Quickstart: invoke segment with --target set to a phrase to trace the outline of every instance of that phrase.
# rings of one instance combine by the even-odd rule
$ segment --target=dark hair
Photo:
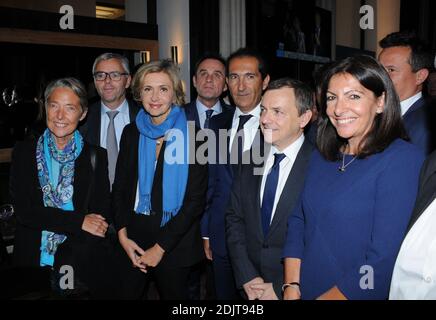
[[[313,85],[315,92],[315,105],[318,112],[319,112],[320,108],[321,100],[320,98],[321,94],[322,86],[324,82],[324,78],[327,70],[329,69],[332,64],[333,63],[329,63],[322,65],[315,70],[313,74]]]
[[[228,57],[226,65],[226,74],[228,77],[229,73],[229,66],[232,59],[246,57],[251,57],[255,58],[258,62],[258,69],[261,75],[263,81],[269,74],[268,67],[265,60],[259,52],[253,49],[249,48],[241,48],[234,52]]]
[[[206,60],[209,59],[211,59],[219,61],[224,67],[226,66],[226,62],[224,58],[223,58],[221,54],[212,52],[207,52],[196,62],[193,75],[195,76],[201,63]]]
[[[314,94],[311,88],[306,84],[298,80],[287,77],[284,78],[281,78],[270,82],[266,90],[266,91],[284,88],[290,88],[294,89],[295,95],[296,105],[298,112],[300,116],[306,112],[313,109],[314,103]]]
[[[428,49],[427,44],[416,36],[416,34],[412,32],[396,32],[388,35],[379,42],[380,47],[384,49],[392,47],[407,47],[411,48],[411,56],[409,60],[413,72],[416,72],[422,69],[428,69],[430,72],[433,68],[433,57]]]
[[[326,113],[327,106],[326,102],[328,88],[332,77],[338,74],[349,74],[359,81],[362,86],[373,92],[377,98],[385,94],[384,99],[384,109],[382,113],[376,115],[371,129],[362,140],[358,148],[358,158],[364,158],[373,154],[381,152],[389,146],[395,139],[400,138],[408,140],[401,118],[400,103],[392,82],[385,69],[373,57],[361,55],[347,58],[343,60],[336,62],[326,71],[322,87],[321,98],[321,106],[318,132],[317,137],[317,143],[320,153],[327,159],[333,161],[339,159],[341,148],[347,144],[347,140],[340,137],[337,132]]]

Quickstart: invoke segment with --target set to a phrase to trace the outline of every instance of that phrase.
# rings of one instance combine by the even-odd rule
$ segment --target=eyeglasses
[[[111,80],[116,81],[120,81],[122,76],[130,75],[127,73],[121,73],[116,71],[107,73],[108,72],[103,72],[99,71],[101,72],[95,72],[93,75],[95,80],[98,81],[102,81],[106,80],[107,76],[109,76]]]

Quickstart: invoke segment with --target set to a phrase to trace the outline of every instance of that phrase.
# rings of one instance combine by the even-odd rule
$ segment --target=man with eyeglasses
[[[112,186],[114,177],[117,158],[122,131],[126,125],[135,120],[139,109],[138,105],[134,101],[126,99],[126,91],[129,87],[131,82],[131,78],[128,59],[120,54],[112,53],[104,53],[95,59],[92,70],[95,87],[101,99],[89,107],[86,123],[80,129],[80,131],[87,142],[107,149],[108,155],[109,180]]]

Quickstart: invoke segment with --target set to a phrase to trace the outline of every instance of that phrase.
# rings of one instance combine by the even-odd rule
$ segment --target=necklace
[[[342,160],[342,165],[338,168],[340,172],[345,172],[346,167],[348,167],[357,157],[357,155],[355,155],[346,165],[345,162],[345,153],[343,153]]]

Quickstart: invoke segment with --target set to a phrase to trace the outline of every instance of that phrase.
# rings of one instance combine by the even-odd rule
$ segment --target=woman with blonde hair
[[[113,204],[115,211],[115,223],[118,233],[119,241],[125,253],[122,259],[121,271],[123,275],[123,283],[122,294],[124,298],[136,299],[141,297],[150,279],[154,278],[161,299],[188,299],[188,280],[190,269],[203,258],[202,241],[200,234],[200,218],[205,205],[207,185],[207,166],[187,162],[192,151],[190,145],[196,137],[190,136],[184,110],[180,107],[184,102],[183,88],[177,67],[169,59],[147,63],[140,67],[134,77],[132,87],[135,99],[142,103],[143,108],[138,114],[136,121],[125,128],[122,136],[113,189]]]

